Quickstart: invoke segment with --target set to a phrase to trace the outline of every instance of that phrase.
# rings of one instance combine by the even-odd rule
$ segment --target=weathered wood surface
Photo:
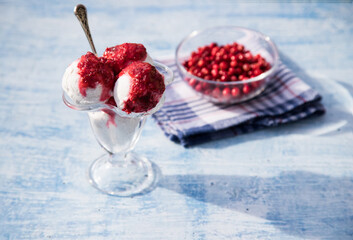
[[[88,184],[86,173],[89,164],[103,153],[93,137],[86,114],[67,109],[61,101],[61,78],[67,65],[90,49],[79,24],[72,13],[75,3],[71,1],[0,1],[0,239],[244,239],[353,239],[353,48],[353,7],[351,1],[336,3],[284,3],[260,1],[241,2],[229,1],[127,1],[83,1],[88,9],[89,22],[98,53],[102,53],[106,47],[125,42],[143,42],[154,59],[173,55],[178,42],[192,30],[221,25],[238,25],[258,30],[271,36],[281,51],[282,60],[322,94],[327,113],[323,116],[276,128],[268,129],[187,149],[169,141],[153,121],[149,118],[135,151],[151,159],[160,167],[163,177],[158,187],[147,195],[131,198],[119,198],[103,195]]]

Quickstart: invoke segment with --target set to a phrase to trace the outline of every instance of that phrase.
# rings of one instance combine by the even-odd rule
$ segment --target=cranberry
[[[209,84],[205,82],[203,82],[201,83],[202,89],[208,89],[209,88]]]
[[[238,80],[236,76],[234,75],[230,77],[231,81],[237,81]]]
[[[195,86],[195,90],[199,92],[203,91],[202,90],[202,86],[201,83],[199,83]]]
[[[222,93],[224,97],[229,98],[231,95],[231,91],[229,87],[225,87],[222,92]]]
[[[249,71],[250,69],[250,65],[246,63],[245,64],[244,63],[242,67],[245,72]]]
[[[220,69],[225,70],[229,68],[227,67],[229,67],[227,62],[224,61],[219,64]]]
[[[233,54],[237,52],[238,51],[236,47],[231,47],[229,51],[232,55]]]
[[[214,56],[216,55],[219,49],[219,48],[220,47],[216,46],[214,47],[213,47],[211,51],[211,55]]]
[[[231,94],[233,97],[237,97],[239,95],[240,91],[237,87],[234,87],[233,89],[232,87]]]
[[[233,76],[235,73],[235,68],[229,68],[227,73],[229,76]]]
[[[189,85],[191,86],[195,86],[197,84],[197,80],[193,78],[192,77],[189,81]]]
[[[213,63],[215,64],[212,64],[212,69],[214,69],[218,70],[219,66],[217,63]]]
[[[238,44],[237,47],[238,51],[242,52],[244,50],[244,46],[240,44]]]
[[[252,61],[252,57],[253,58],[251,53],[250,52],[246,52],[244,55],[245,59],[249,61]]]
[[[214,78],[218,77],[218,70],[214,69],[211,70],[211,74]]]
[[[243,54],[238,54],[237,56],[237,60],[242,61],[243,61],[245,57],[244,56]]]
[[[221,76],[220,80],[223,82],[229,81],[228,80],[228,76],[226,75],[222,75],[224,76]]]
[[[236,67],[238,64],[236,60],[232,60],[230,63],[231,68],[232,67]]]
[[[209,70],[205,67],[204,66],[201,70],[201,73],[205,75],[208,75],[209,74]]]
[[[242,90],[244,94],[248,94],[250,91],[250,86],[248,84],[244,84],[243,88],[242,89]]]
[[[226,71],[224,70],[219,70],[219,75],[223,76],[224,75],[226,74]]]
[[[205,89],[203,93],[207,95],[211,95],[212,91],[212,89],[210,88],[206,89]]]
[[[205,60],[201,59],[200,59],[197,64],[199,67],[204,67],[206,63]]]
[[[253,71],[253,75],[256,76],[260,75],[262,72],[258,67],[257,69],[256,69]]]
[[[221,96],[221,92],[219,88],[217,86],[214,90],[213,88],[212,95],[214,98],[219,98]]]
[[[254,89],[256,89],[261,86],[262,81],[261,83],[261,81],[256,81],[251,83],[251,87]]]

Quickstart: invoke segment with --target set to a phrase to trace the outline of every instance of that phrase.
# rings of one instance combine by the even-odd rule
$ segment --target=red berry
[[[227,74],[230,76],[234,75],[236,71],[235,72],[235,68],[229,68]]]
[[[245,64],[244,63],[242,67],[245,72],[249,71],[250,69],[250,65],[246,63]]]
[[[240,50],[240,52],[244,50],[244,46],[240,44],[238,44],[237,48],[239,52]]]
[[[195,90],[199,92],[203,91],[202,90],[202,86],[201,83],[199,83],[195,86]]]
[[[219,64],[220,69],[224,70],[228,69],[228,63],[224,61]]]
[[[189,85],[191,86],[195,86],[197,84],[197,80],[193,78],[192,77],[189,81]]]
[[[209,88],[209,84],[207,82],[203,82],[201,83],[202,89],[208,89]]]
[[[232,60],[230,63],[231,68],[232,67],[236,67],[238,64],[236,60]]]
[[[223,60],[227,60],[225,61],[229,60],[230,57],[229,56],[225,54],[225,55],[222,56]]]
[[[225,87],[222,92],[223,96],[226,97],[230,97],[231,96],[231,92],[230,88],[226,87]]]
[[[250,91],[250,86],[246,84],[245,84],[242,89],[242,90],[244,94],[248,94]]]
[[[213,64],[212,65],[212,69],[214,69],[218,70],[219,66],[219,65],[215,63]]]
[[[205,75],[208,75],[209,74],[209,70],[205,67],[204,66],[201,70],[201,73]]]
[[[205,66],[205,60],[201,59],[200,59],[197,64],[200,68],[201,67]]]
[[[240,91],[237,87],[234,87],[233,89],[232,87],[231,94],[234,98],[235,97],[239,95]]]
[[[256,81],[251,83],[251,87],[254,89],[258,88],[261,84],[261,82],[260,81]]]
[[[238,80],[236,76],[234,75],[230,77],[231,81],[237,81]]]
[[[222,70],[219,70],[218,74],[219,72],[219,76],[220,74],[222,76],[226,74],[226,71]]]
[[[251,61],[252,59],[253,58],[251,53],[250,52],[246,52],[244,55],[244,56],[247,61]]]
[[[229,51],[232,55],[233,54],[237,52],[238,51],[236,47],[231,47]]]
[[[214,69],[211,70],[211,74],[215,79],[218,75],[218,70]]]
[[[258,67],[257,69],[256,69],[253,71],[253,75],[256,76],[260,75],[262,72]]]
[[[219,49],[219,47],[215,46],[217,47],[213,47],[211,51],[211,55],[214,56],[216,55]]]
[[[206,80],[212,80],[212,76],[211,75],[207,75],[203,78]]]
[[[221,96],[221,92],[219,88],[217,86],[214,90],[213,88],[212,95],[214,98],[219,98]]]
[[[220,80],[223,82],[229,81],[228,80],[228,76],[226,75],[222,75],[224,76],[221,76]]]
[[[203,93],[207,95],[211,95],[212,91],[212,89],[208,88],[209,89],[205,89]]]

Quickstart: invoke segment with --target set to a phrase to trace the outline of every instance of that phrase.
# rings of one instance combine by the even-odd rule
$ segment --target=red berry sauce
[[[128,113],[134,112],[138,113],[143,112],[150,110],[157,105],[165,89],[164,78],[158,71],[155,67],[148,63],[142,62],[136,61],[138,62],[133,62],[127,67],[122,70],[119,75],[128,74],[132,79],[131,81],[129,94],[128,98],[125,102],[125,106],[122,110]]]
[[[133,43],[126,43],[112,47],[106,49],[103,55],[103,58],[107,59],[107,60],[112,66],[116,75],[118,75],[122,69],[123,69],[127,66],[132,62],[137,61],[143,61],[145,60],[147,56],[147,52],[145,47],[141,44]]]
[[[96,55],[90,52],[86,52],[88,53],[80,57],[78,65],[77,66],[79,70],[78,73],[81,78],[79,81],[79,87],[80,93],[84,96],[88,95],[86,92],[89,87],[93,89],[97,87],[97,85],[102,85],[102,92],[100,97],[100,101],[105,101],[111,97],[113,88],[115,83],[115,79],[113,71],[109,66],[110,65],[105,64],[105,60],[96,56]]]
[[[271,66],[260,54],[254,55],[241,44],[235,42],[231,44],[221,45],[213,43],[199,48],[191,53],[190,57],[183,63],[183,65],[187,71],[193,75],[203,79],[218,82],[230,83],[235,82],[240,82],[257,76],[265,72],[271,68]],[[258,81],[254,82],[250,85],[244,85],[240,88],[230,84],[226,84],[222,87],[212,86],[213,84],[206,83],[192,78],[193,79],[188,79],[189,85],[196,90],[219,100],[228,100],[235,97],[240,98],[251,93],[253,91],[262,86],[263,81]]]
[[[109,129],[110,125],[111,125],[116,127],[117,125],[115,121],[115,117],[116,113],[113,110],[109,109],[103,109],[102,111],[108,115],[108,119],[106,123],[106,125]]]

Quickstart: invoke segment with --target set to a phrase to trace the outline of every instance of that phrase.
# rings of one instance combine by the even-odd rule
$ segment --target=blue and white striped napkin
[[[311,116],[324,114],[325,110],[320,101],[321,97],[318,92],[313,89],[297,76],[282,63],[280,63],[278,70],[275,74],[273,80],[262,94],[251,100],[243,103],[232,105],[216,105],[204,99],[196,94],[182,79],[173,60],[162,61],[174,71],[174,82],[166,88],[166,99],[162,108],[157,112],[153,116],[166,135],[173,141],[179,143],[185,147],[203,143],[214,140],[238,135],[267,127],[275,126],[299,120]]]

